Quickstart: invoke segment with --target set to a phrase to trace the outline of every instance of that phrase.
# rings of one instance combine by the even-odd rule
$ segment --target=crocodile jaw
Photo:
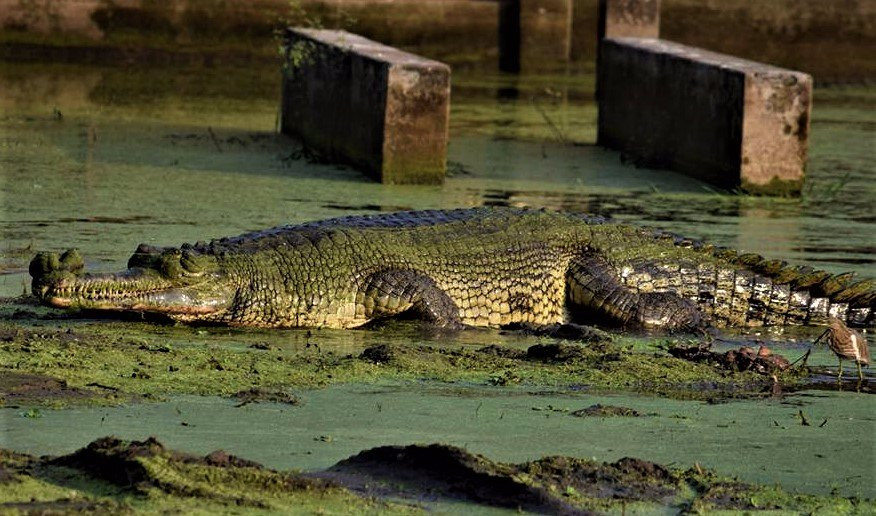
[[[217,275],[205,275],[201,277],[172,280],[151,269],[143,268],[131,268],[118,273],[100,274],[83,274],[79,271],[70,270],[62,266],[34,267],[31,272],[33,277],[32,292],[45,304],[60,308],[161,313],[188,319],[197,319],[218,314],[228,309],[233,295]]]
[[[48,305],[60,308],[150,312],[197,317],[222,312],[228,307],[228,296],[219,295],[215,292],[205,293],[193,288],[174,288],[137,290],[124,288],[117,280],[119,275],[108,275],[104,278],[96,275],[89,275],[80,282],[73,283],[67,282],[57,286],[46,288],[37,295]]]

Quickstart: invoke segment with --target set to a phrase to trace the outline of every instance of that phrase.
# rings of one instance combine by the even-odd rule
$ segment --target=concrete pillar
[[[623,151],[632,161],[645,166],[677,170],[727,188],[740,187],[749,192],[772,194],[791,194],[800,192],[806,164],[812,89],[812,79],[809,75],[658,39],[632,38],[606,38],[601,42],[598,75],[598,144]]]
[[[571,52],[573,11],[574,0],[499,0],[498,21],[499,67],[501,71],[514,73],[549,69],[569,60]]]
[[[410,183],[429,184],[442,183],[445,174],[450,94],[450,69],[447,65],[398,50],[344,31],[289,28],[286,32],[286,60],[282,89],[281,132],[300,138],[304,144],[318,151],[331,160],[352,164],[383,183]]]
[[[655,38],[659,37],[660,27],[660,0],[599,0],[598,7],[598,19],[597,38],[600,42],[604,37],[624,37]]]
[[[519,73],[521,66],[520,60],[521,42],[520,0],[499,0],[498,17],[498,31],[499,67],[500,71],[511,73]]]

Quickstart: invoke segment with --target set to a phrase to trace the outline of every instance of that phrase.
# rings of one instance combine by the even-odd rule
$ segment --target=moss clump
[[[755,183],[742,179],[740,189],[748,194],[772,196],[791,197],[799,197],[803,189],[803,179],[782,180],[777,177],[773,177],[770,181],[764,184]]]
[[[241,511],[275,513],[301,512],[356,513],[374,512],[407,513],[411,508],[356,495],[334,482],[308,477],[295,473],[269,470],[256,463],[218,451],[201,458],[169,450],[154,439],[129,442],[106,436],[71,454],[57,458],[36,458],[0,450],[0,470],[6,474],[5,489],[0,489],[0,511],[86,513],[96,512],[115,513],[131,511],[168,512],[237,513]]]
[[[339,463],[329,470],[341,482],[360,485],[379,484],[384,496],[408,498],[427,491],[432,496],[455,498],[496,506],[542,513],[579,513],[583,511],[624,511],[630,507],[651,513],[668,509],[683,511],[774,509],[795,512],[810,512],[814,510],[865,512],[876,507],[872,502],[850,499],[791,494],[777,488],[746,484],[697,467],[684,470],[629,457],[611,463],[561,456],[552,456],[520,464],[498,462],[453,446],[434,444],[426,446],[385,446],[364,451]]]
[[[281,389],[266,389],[255,387],[241,391],[233,396],[241,401],[237,406],[241,406],[252,403],[265,402],[281,403],[295,406],[303,404],[301,399],[294,394],[285,391]]]
[[[641,413],[631,408],[610,405],[595,404],[588,407],[570,412],[570,415],[578,417],[638,417],[642,415]]]

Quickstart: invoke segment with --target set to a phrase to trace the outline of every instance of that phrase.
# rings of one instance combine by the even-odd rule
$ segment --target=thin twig
[[[804,354],[793,362],[789,364],[789,368],[793,366],[799,362],[802,361],[802,366],[806,366],[807,360],[811,353],[811,348],[807,350],[805,354]]]
[[[215,134],[211,127],[208,126],[207,130],[211,138],[217,149],[219,153],[223,152],[223,151]]]
[[[534,96],[530,98],[530,99],[533,106],[542,117],[554,133],[559,142],[565,144],[569,144],[570,142],[563,131],[555,124],[537,102]]]
[[[107,390],[114,391],[119,391],[119,388],[114,387],[102,384],[96,382],[92,382],[85,385],[87,387],[95,387]]]

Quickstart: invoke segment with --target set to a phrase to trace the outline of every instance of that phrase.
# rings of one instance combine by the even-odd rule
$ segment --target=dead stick
[[[789,368],[801,361],[803,361],[803,365],[805,366],[808,358],[811,353],[811,348],[807,350],[805,354],[800,357],[793,362],[789,364]]]
[[[211,127],[208,126],[207,130],[211,138],[217,149],[219,153],[223,152],[218,140],[214,132]]]
[[[821,339],[831,331],[830,328],[828,328],[814,341],[812,343],[813,346],[817,344]]]

